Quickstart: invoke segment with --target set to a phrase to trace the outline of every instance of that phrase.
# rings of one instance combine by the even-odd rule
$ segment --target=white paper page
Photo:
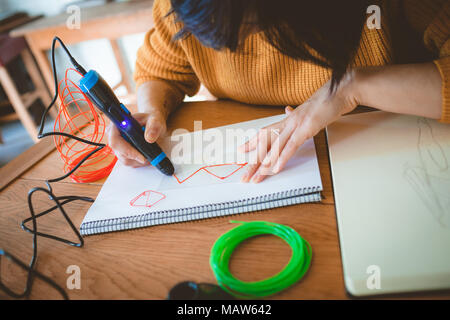
[[[279,174],[267,178],[260,184],[246,184],[240,182],[241,175],[245,173],[246,169],[243,163],[217,163],[207,160],[198,164],[185,164],[175,165],[177,178],[164,176],[154,167],[135,168],[126,167],[118,162],[102,188],[95,202],[89,210],[83,222],[103,220],[143,214],[151,212],[184,208],[219,203],[236,201],[274,193],[302,188],[317,187],[321,191],[322,185],[313,139],[310,139],[302,146]],[[285,115],[280,115],[218,128],[219,130],[234,129],[254,129],[255,134],[258,129],[282,119]],[[231,149],[229,145],[224,145],[223,152],[232,158],[236,151],[235,147]],[[248,138],[244,134],[237,137],[237,145],[244,143]],[[167,151],[174,145],[167,141],[162,148]],[[203,130],[203,134],[207,134],[215,129]],[[192,136],[199,133],[188,133]]]

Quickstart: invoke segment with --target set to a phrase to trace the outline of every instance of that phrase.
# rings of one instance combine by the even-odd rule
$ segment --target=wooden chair
[[[24,38],[12,38],[5,34],[0,34],[0,82],[15,112],[30,136],[34,142],[37,142],[37,127],[31,115],[28,111],[28,107],[40,98],[44,105],[48,105],[51,100],[50,96],[41,77],[38,67],[33,58]],[[34,85],[35,90],[21,95],[18,91],[15,84],[8,71],[6,65],[19,55],[20,55]]]

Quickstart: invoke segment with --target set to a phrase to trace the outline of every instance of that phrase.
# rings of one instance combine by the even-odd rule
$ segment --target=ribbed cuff
[[[438,60],[433,61],[437,67],[441,75],[442,81],[442,113],[441,117],[438,121],[445,123],[450,123],[450,57],[446,57]]]

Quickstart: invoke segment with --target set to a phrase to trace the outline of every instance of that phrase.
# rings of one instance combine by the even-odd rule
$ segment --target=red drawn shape
[[[223,180],[231,176],[244,167],[247,163],[232,163],[228,164],[221,164],[205,166],[197,170],[186,178],[181,180],[174,174],[175,175],[173,175],[179,184],[183,183],[192,177],[196,174],[202,171],[207,173],[219,179]],[[223,172],[223,170],[216,170],[219,168],[223,168],[226,167],[230,169],[229,171]]]
[[[162,200],[166,198],[167,197],[163,194],[159,192],[151,190],[148,190],[143,192],[134,198],[130,201],[130,205],[136,207],[145,207],[149,208],[155,205]]]

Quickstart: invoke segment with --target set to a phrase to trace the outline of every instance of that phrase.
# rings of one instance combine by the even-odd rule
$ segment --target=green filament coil
[[[292,285],[301,279],[307,271],[310,265],[312,256],[312,250],[310,244],[299,235],[296,231],[289,227],[284,225],[269,222],[259,221],[250,222],[230,221],[232,223],[240,223],[240,225],[227,232],[218,238],[211,249],[210,261],[210,265],[220,287],[224,290],[237,298],[246,299],[254,299],[261,298],[276,294]],[[280,272],[273,276],[260,281],[252,282],[248,282],[242,281],[233,276],[229,270],[229,262],[234,249],[245,240],[255,236],[265,234],[271,234],[279,237],[285,241],[292,249],[292,254],[288,263]]]

